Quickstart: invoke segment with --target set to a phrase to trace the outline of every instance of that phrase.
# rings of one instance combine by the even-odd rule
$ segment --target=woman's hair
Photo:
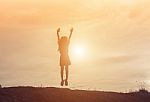
[[[62,36],[60,40],[59,41],[59,46],[58,51],[61,51],[65,49],[66,47],[67,49],[68,43],[68,37],[66,36]]]

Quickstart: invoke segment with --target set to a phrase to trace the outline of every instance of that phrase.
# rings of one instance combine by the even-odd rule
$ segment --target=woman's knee
[[[68,71],[68,66],[65,66],[65,70]]]

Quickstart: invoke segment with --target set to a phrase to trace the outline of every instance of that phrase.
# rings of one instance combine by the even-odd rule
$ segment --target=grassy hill
[[[51,87],[47,88],[43,88],[25,87],[11,87],[9,88],[0,88],[0,102],[150,102],[150,93],[146,92],[142,92],[128,93],[123,93],[109,92],[93,91],[77,90],[73,90],[62,88],[55,88]]]

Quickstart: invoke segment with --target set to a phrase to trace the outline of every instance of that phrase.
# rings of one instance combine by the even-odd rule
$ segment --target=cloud
[[[109,63],[110,64],[111,63],[115,64],[113,63],[120,63],[118,64],[122,63],[126,63],[131,61],[136,60],[137,57],[135,56],[130,55],[132,56],[129,55],[122,55],[120,56],[114,56],[102,59],[102,62]]]

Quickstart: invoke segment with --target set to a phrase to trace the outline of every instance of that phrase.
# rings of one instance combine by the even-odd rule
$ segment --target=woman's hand
[[[70,33],[74,32],[73,31],[73,26],[70,30]]]
[[[60,28],[57,29],[57,33],[58,41],[60,39],[59,32],[60,32]]]
[[[57,31],[58,34],[60,32],[60,28],[58,28]]]

